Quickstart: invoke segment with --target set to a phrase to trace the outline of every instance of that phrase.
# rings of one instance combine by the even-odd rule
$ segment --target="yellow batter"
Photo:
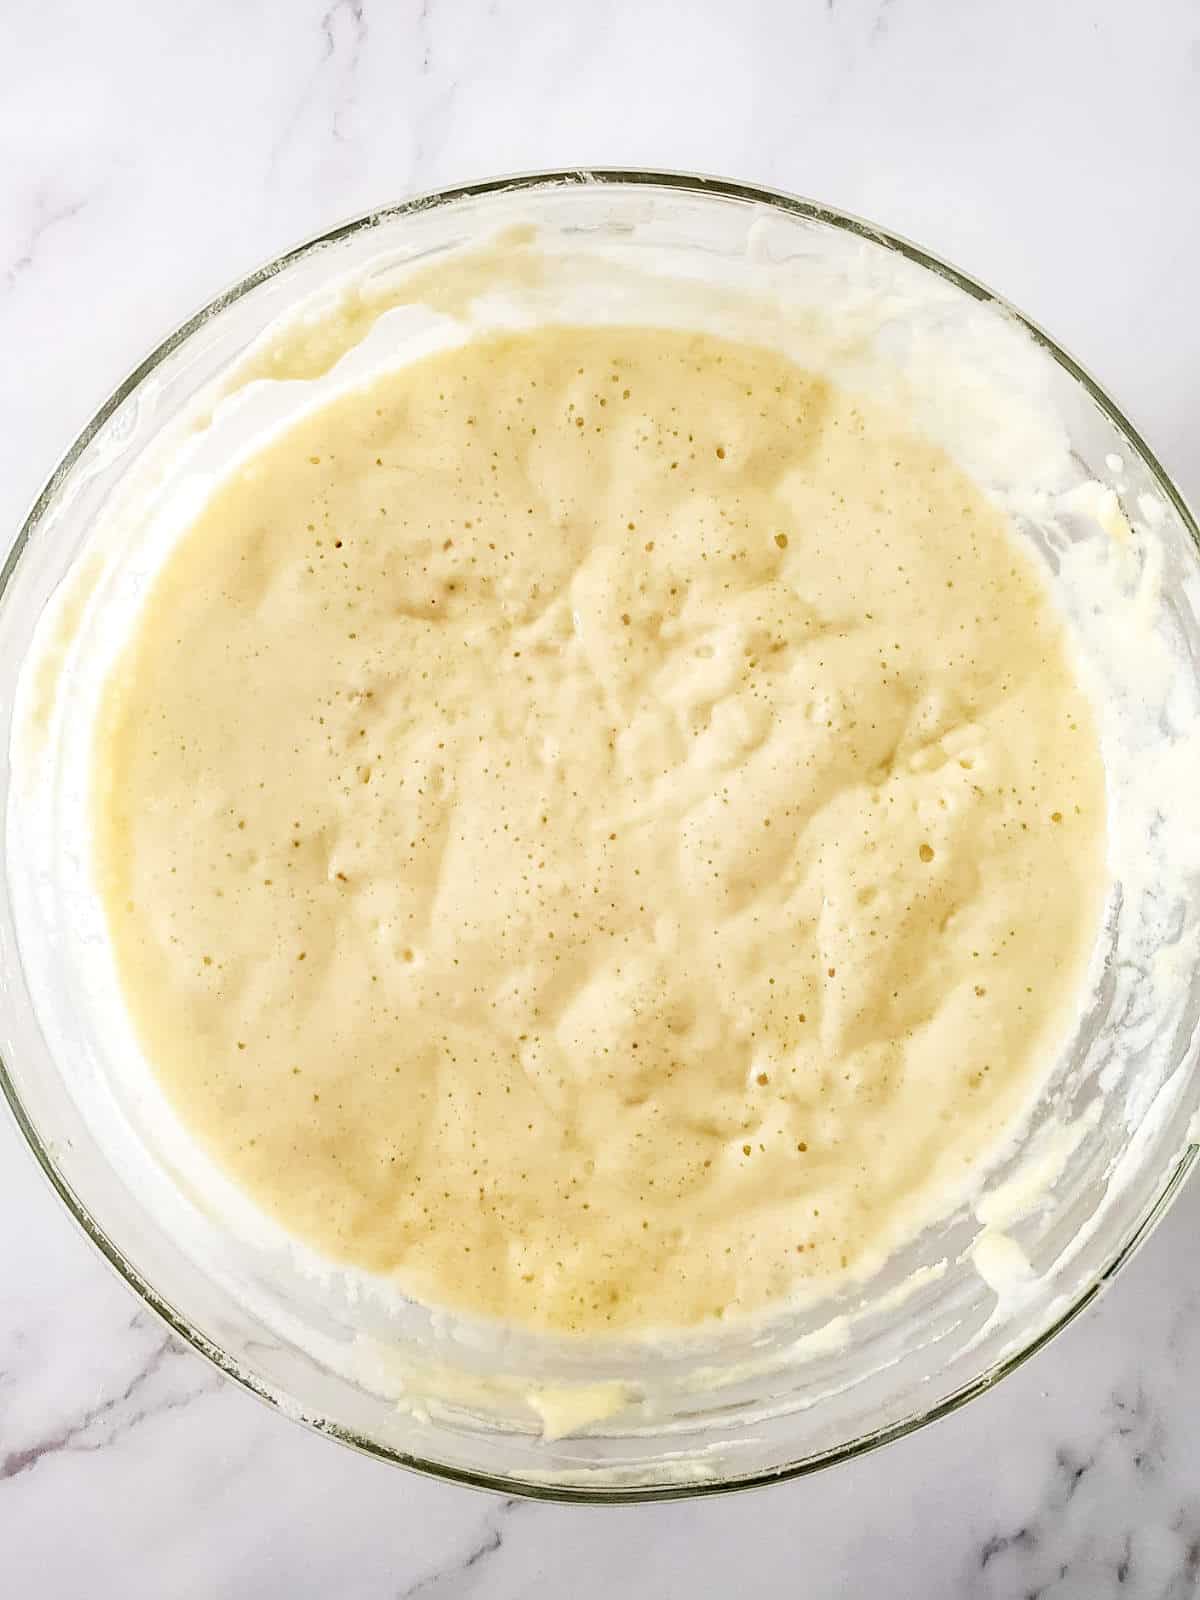
[[[1042,582],[999,515],[944,455],[883,414],[764,350],[664,330],[555,328],[480,341],[384,377],[296,424],[219,490],[168,561],[109,689],[96,741],[96,856],[124,993],[144,1046],[177,1110],[225,1168],[290,1231],[426,1300],[546,1330],[634,1331],[762,1310],[805,1284],[864,1269],[946,1207],[1023,1109],[1071,1024],[1105,889],[1103,773],[1092,719]]]

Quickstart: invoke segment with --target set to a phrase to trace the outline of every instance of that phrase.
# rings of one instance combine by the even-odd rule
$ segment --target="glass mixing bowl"
[[[710,179],[619,171],[543,174],[459,188],[377,212],[297,248],[221,295],[153,352],[105,404],[58,466],[21,531],[0,575],[0,742],[7,848],[0,894],[0,1083],[34,1156],[76,1221],[146,1303],[220,1369],[288,1414],[376,1456],[454,1480],[547,1498],[620,1501],[708,1493],[802,1473],[877,1446],[958,1406],[1012,1370],[1094,1297],[1161,1215],[1195,1158],[1199,854],[1191,817],[1200,721],[1197,526],[1154,456],[1106,395],[1051,340],[971,279],[862,221],[783,195]],[[255,416],[330,376],[319,316],[292,313],[353,275],[363,331],[377,342],[412,333],[411,273],[434,285],[483,238],[533,229],[543,256],[541,291],[589,266],[610,275],[612,294],[583,296],[592,319],[630,320],[628,284],[657,285],[664,318],[721,325],[739,295],[764,308],[755,333],[789,339],[799,351],[821,305],[867,311],[872,335],[841,350],[845,370],[866,372],[865,354],[902,378],[918,426],[940,436],[1008,507],[1072,620],[1105,722],[1114,884],[1075,1038],[1049,1076],[1020,1136],[989,1172],[980,1192],[895,1255],[874,1279],[766,1322],[666,1341],[580,1344],[479,1328],[459,1317],[372,1298],[371,1287],[228,1224],[240,1201],[204,1185],[146,1132],[154,1085],[128,1066],[136,1050],[112,993],[103,929],[88,879],[86,738],[104,651],[128,619],[153,564],[118,509],[194,503],[199,467],[217,470]],[[1021,457],[971,460],[971,440],[994,438],[1001,391]],[[481,316],[512,322],[516,289],[490,310],[486,274],[473,291]],[[937,350],[958,356],[954,382],[921,380]],[[283,367],[263,331],[290,316],[293,335]],[[231,372],[257,379],[233,406]]]

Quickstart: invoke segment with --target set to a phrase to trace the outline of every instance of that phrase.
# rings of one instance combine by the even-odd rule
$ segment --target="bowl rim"
[[[306,239],[240,278],[169,333],[114,389],[59,460],[36,497],[0,567],[1,600],[27,548],[79,458],[115,412],[156,368],[209,321],[294,263],[320,249],[399,218],[465,200],[542,188],[626,186],[704,195],[756,205],[833,228],[892,251],[1011,317],[1083,390],[1136,451],[1199,552],[1200,529],[1183,496],[1145,440],[1092,375],[1038,324],[978,280],[902,236],[840,209],[774,188],[698,173],[659,169],[579,167],[521,172],[427,191],[354,217]],[[239,1365],[161,1296],[109,1237],[76,1194],[23,1105],[7,1065],[0,1054],[0,1088],[30,1153],[71,1217],[116,1274],[168,1328],[226,1376],[277,1411],[366,1455],[440,1480],[532,1500],[579,1504],[619,1504],[687,1499],[732,1493],[804,1476],[873,1451],[955,1411],[1023,1365],[1090,1305],[1160,1222],[1195,1164],[1200,1145],[1191,1139],[1165,1173],[1160,1189],[1136,1227],[1061,1314],[1024,1344],[932,1406],[827,1450],[773,1468],[714,1481],[621,1486],[581,1483],[549,1483],[458,1467],[383,1445],[327,1418],[310,1417]]]

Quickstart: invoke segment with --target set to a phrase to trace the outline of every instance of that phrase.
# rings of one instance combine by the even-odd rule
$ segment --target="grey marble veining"
[[[950,3],[946,0],[695,0],[687,6],[656,0],[295,0],[286,7],[203,0],[79,7],[53,0],[0,14],[0,523],[10,535],[54,461],[114,383],[179,320],[257,262],[334,222],[419,189],[515,169],[600,163],[703,169],[792,188],[867,215],[932,247],[996,285],[1057,334],[1124,403],[1193,499],[1200,499],[1200,323],[1194,293],[1200,245],[1200,10],[1193,0]],[[951,1419],[839,1470],[735,1499],[604,1511],[543,1506],[471,1493],[390,1470],[296,1427],[226,1382],[143,1311],[62,1214],[6,1118],[0,1125],[0,1594],[24,1595],[423,1597],[913,1596],[915,1600],[1181,1600],[1200,1591],[1200,1254],[1200,1191],[1195,1184],[1102,1301],[1029,1365]]]

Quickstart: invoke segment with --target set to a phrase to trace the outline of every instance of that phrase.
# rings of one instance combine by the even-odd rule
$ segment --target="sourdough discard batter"
[[[767,1309],[804,1285],[865,1268],[945,1208],[1017,1118],[1071,1024],[1105,889],[1103,776],[1094,725],[1042,582],[1001,518],[945,456],[890,418],[764,350],[664,330],[553,328],[475,342],[378,379],[293,426],[219,489],[165,566],[109,690],[96,742],[96,855],[124,994],[146,1050],[178,1111],[222,1164],[285,1226],[334,1257],[387,1275],[415,1297],[533,1327],[584,1332],[675,1327]]]

